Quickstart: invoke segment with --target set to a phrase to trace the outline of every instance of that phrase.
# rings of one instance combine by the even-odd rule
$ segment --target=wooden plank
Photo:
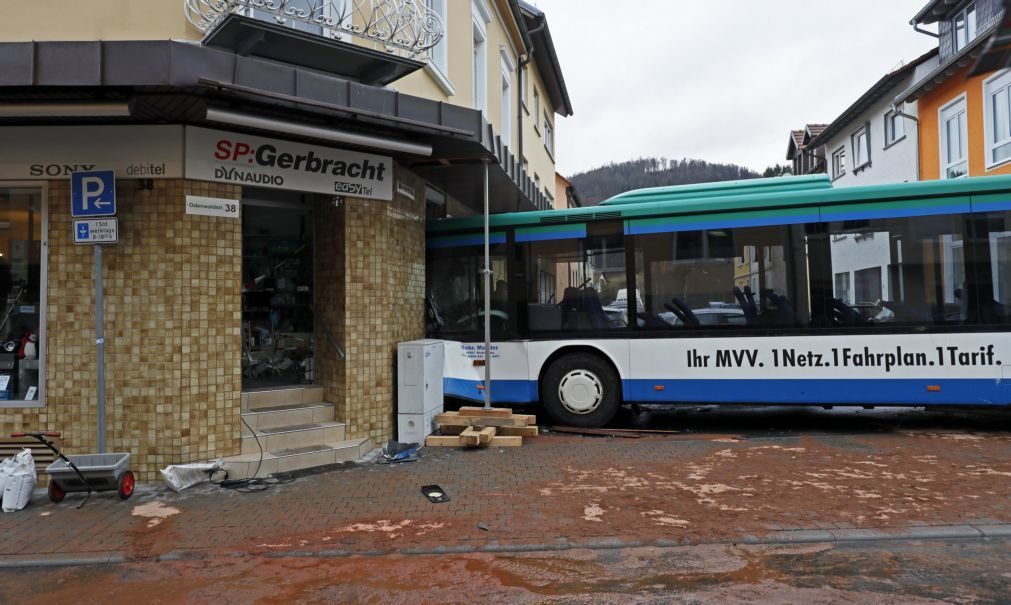
[[[435,422],[439,427],[450,426],[493,426],[498,427],[507,426],[520,427],[528,425],[530,416],[492,417],[463,416],[450,412],[436,415]]]
[[[491,439],[489,446],[492,447],[520,447],[523,443],[523,437],[519,436],[496,436]]]
[[[461,441],[459,436],[437,436],[433,435],[426,438],[426,446],[431,447],[457,447],[461,446]]]
[[[538,437],[540,431],[536,425],[535,426],[513,427],[498,427],[498,435],[505,436]]]
[[[460,434],[459,439],[462,446],[469,447],[477,447],[480,443],[481,434],[473,427],[468,427]]]
[[[480,444],[485,445],[489,443],[496,435],[496,427],[485,427],[478,433],[479,439]],[[473,430],[472,426],[470,430]]]
[[[439,426],[439,432],[443,435],[450,435],[457,436],[470,427],[461,426],[457,426],[447,425],[445,426]],[[502,427],[505,428],[515,428],[513,427]]]
[[[494,417],[500,418],[512,416],[512,410],[507,408],[494,408],[490,410],[486,410],[482,407],[465,407],[467,406],[459,408],[459,414],[462,416],[471,416]]]

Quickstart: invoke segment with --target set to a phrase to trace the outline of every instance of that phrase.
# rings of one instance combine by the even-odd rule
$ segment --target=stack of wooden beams
[[[432,447],[522,447],[523,437],[535,437],[539,434],[535,415],[513,414],[512,409],[496,408],[489,410],[479,407],[463,407],[457,412],[448,412],[436,415],[435,421],[442,434],[430,436],[426,439],[426,445]]]

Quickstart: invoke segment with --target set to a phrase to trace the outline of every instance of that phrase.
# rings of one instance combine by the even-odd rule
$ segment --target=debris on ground
[[[443,489],[437,485],[426,485],[421,488],[422,493],[433,503],[439,503],[448,502],[450,499]]]
[[[513,414],[512,410],[507,408],[486,409],[478,407],[463,407],[457,412],[448,412],[436,415],[435,421],[443,435],[430,436],[425,440],[428,447],[467,447],[472,448],[488,446],[497,447],[522,447],[524,437],[535,437],[539,434],[535,415]]]

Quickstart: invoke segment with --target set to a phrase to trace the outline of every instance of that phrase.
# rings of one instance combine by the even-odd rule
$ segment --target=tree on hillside
[[[617,194],[630,190],[653,187],[757,178],[759,174],[737,165],[709,163],[702,160],[683,158],[679,160],[650,157],[618,163],[613,163],[571,176],[570,179],[579,194],[582,203],[586,206],[594,205]]]
[[[792,175],[792,167],[786,164],[781,165],[779,164],[775,164],[772,166],[768,167],[763,171],[762,176],[764,178],[785,176]]]

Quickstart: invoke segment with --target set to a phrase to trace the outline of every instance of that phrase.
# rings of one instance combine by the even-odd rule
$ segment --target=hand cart
[[[87,502],[93,492],[117,491],[120,498],[125,500],[131,497],[135,488],[135,479],[133,473],[127,467],[130,457],[129,453],[90,454],[65,456],[49,438],[57,438],[61,436],[61,432],[45,432],[41,433],[20,432],[12,433],[11,437],[33,437],[54,452],[60,458],[47,467],[46,472],[49,476],[48,495],[51,501],[55,503],[62,501],[69,492],[87,492],[87,496],[78,508]]]

